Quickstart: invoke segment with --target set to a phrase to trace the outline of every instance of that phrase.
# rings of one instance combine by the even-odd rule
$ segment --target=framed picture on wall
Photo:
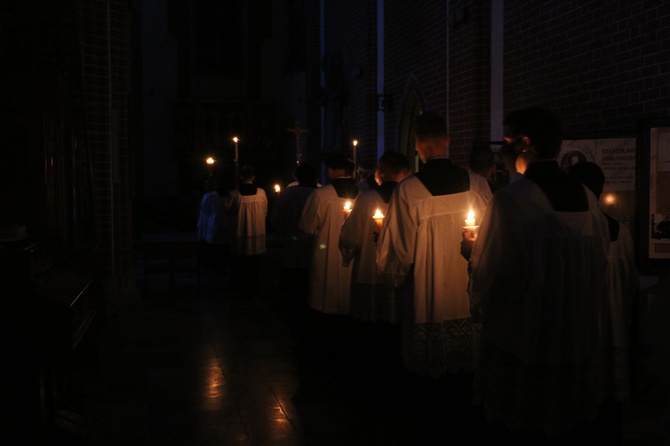
[[[670,125],[649,127],[649,197],[647,233],[648,255],[649,259],[670,259]]]
[[[636,160],[636,138],[600,138],[596,139],[586,139],[564,140],[558,158],[559,164],[562,170],[566,170],[576,163],[583,161],[593,162],[601,168],[605,176],[605,181],[600,199],[600,205],[606,213],[628,227],[633,233],[635,229],[636,186],[635,182],[637,165]]]

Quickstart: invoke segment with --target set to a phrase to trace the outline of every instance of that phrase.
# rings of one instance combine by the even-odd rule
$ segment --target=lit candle
[[[235,157],[235,183],[237,186],[239,179],[239,167],[238,150],[238,146],[239,138],[235,135],[232,139],[234,143],[235,151],[234,155]]]
[[[281,188],[279,184],[275,184],[274,187],[274,189],[276,193],[280,193],[281,192]]]
[[[475,222],[474,213],[472,209],[471,209],[468,214],[467,218],[465,219],[465,223],[466,227],[471,227],[469,228],[475,227]]]
[[[209,157],[207,158],[206,159],[206,163],[208,167],[207,168],[210,175],[212,175],[215,162],[216,162],[214,158],[213,157]]]
[[[354,175],[356,175],[356,148],[358,144],[358,141],[354,139],[353,142],[353,157],[354,171]]]
[[[383,222],[384,216],[379,209],[376,209],[375,213],[372,218],[375,220],[377,228],[377,232],[381,231],[382,224]]]
[[[351,201],[346,201],[343,208],[343,211],[345,215],[345,218],[349,216],[351,212],[352,208],[352,204]]]

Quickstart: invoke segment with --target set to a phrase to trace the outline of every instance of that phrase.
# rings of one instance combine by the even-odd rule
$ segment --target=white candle
[[[345,215],[345,217],[348,217],[350,214],[352,209],[352,205],[351,201],[346,201],[343,208],[343,211]]]
[[[354,139],[353,142],[353,155],[354,173],[354,177],[356,174],[356,148],[358,144],[358,141]]]
[[[237,186],[239,179],[239,167],[238,150],[238,146],[239,138],[235,135],[232,139],[234,143],[235,151],[234,155],[235,157],[235,182],[236,186]]]
[[[465,225],[469,227],[471,227],[475,226],[475,222],[474,213],[472,209],[471,209],[468,214],[467,218],[465,220]]]
[[[379,209],[376,209],[374,216],[373,214],[373,219],[375,220],[377,227],[377,231],[380,232],[382,225],[384,217],[384,216]]]

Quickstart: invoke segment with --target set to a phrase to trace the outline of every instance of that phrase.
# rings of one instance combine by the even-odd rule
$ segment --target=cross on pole
[[[300,162],[302,155],[300,147],[300,137],[302,133],[308,133],[308,130],[300,127],[298,119],[296,120],[293,128],[286,129],[287,131],[295,134],[296,140],[296,164],[300,165]]]

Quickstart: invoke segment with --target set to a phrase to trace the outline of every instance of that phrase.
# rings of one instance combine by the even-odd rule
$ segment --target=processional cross
[[[296,164],[300,165],[300,161],[302,156],[300,146],[301,133],[308,133],[308,130],[300,127],[298,119],[296,120],[293,128],[286,129],[287,131],[295,134],[296,140]]]

